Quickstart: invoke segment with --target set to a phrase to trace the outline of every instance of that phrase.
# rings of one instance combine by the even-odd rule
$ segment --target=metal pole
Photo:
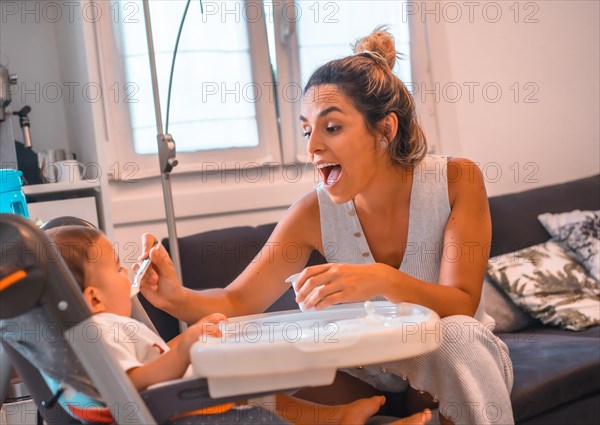
[[[149,6],[148,0],[143,0],[144,13],[145,19],[145,26],[147,41],[151,75],[153,93],[153,97],[155,109],[155,117],[158,135],[163,133],[163,127],[160,102],[156,68],[154,47]]]
[[[182,281],[182,276],[178,244],[170,176],[171,169],[178,164],[175,158],[175,143],[169,134],[163,134],[163,127],[156,67],[155,56],[151,24],[149,5],[149,0],[143,0],[146,33],[151,74],[157,131],[157,139],[159,154],[159,164],[161,172],[162,186],[169,240],[170,255],[173,262],[179,279]],[[184,330],[187,326],[184,322],[180,321],[180,329]]]

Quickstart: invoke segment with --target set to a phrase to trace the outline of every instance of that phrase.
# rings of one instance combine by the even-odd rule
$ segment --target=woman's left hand
[[[298,277],[295,286],[297,295],[296,299],[297,303],[304,302],[304,309],[314,308],[320,310],[339,303],[364,301],[372,298],[377,295],[385,295],[387,285],[394,281],[396,271],[391,267],[381,263],[363,265],[335,264],[330,263],[306,268]]]

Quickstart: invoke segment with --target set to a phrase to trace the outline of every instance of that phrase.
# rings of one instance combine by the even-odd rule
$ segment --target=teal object
[[[24,174],[21,171],[9,169],[0,169],[0,213],[17,214],[29,218],[29,214],[25,197],[22,188],[21,176]]]

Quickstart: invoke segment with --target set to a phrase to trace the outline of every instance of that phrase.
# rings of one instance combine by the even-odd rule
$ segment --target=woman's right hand
[[[183,287],[178,277],[172,261],[162,244],[154,245],[157,240],[155,236],[149,233],[142,234],[142,253],[138,259],[140,261],[149,256],[151,259],[151,266],[145,274],[141,281],[140,290],[146,299],[156,307],[168,311],[172,306],[177,304],[180,299],[183,295]],[[137,270],[138,266],[136,265],[133,270]]]

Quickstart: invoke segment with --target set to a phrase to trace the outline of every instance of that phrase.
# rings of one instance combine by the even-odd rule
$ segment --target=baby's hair
[[[84,226],[70,225],[48,229],[46,232],[59,249],[60,253],[78,284],[83,291],[87,287],[87,281],[86,266],[94,259],[98,259],[97,252],[97,242],[104,235],[101,231],[95,228]],[[90,255],[90,249],[94,249],[94,254]]]

